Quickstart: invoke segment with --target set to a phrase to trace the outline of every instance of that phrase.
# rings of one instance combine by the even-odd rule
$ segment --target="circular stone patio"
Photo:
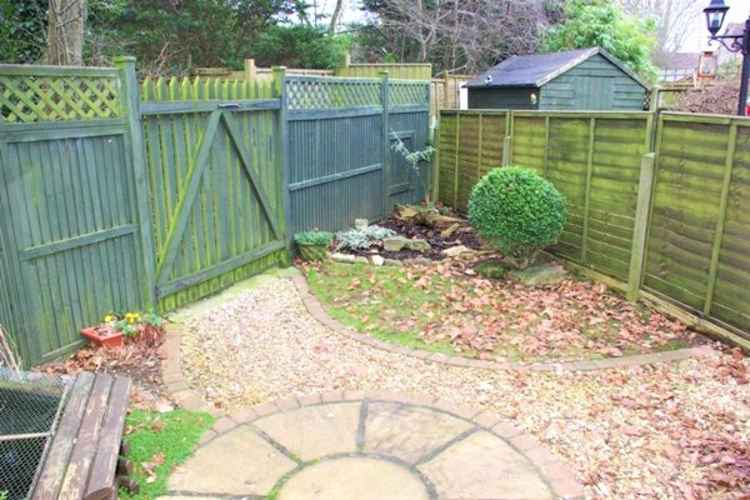
[[[584,491],[569,469],[529,436],[497,417],[453,407],[427,398],[422,399],[390,394],[339,393],[267,404],[219,419],[190,459],[176,469],[169,481],[169,500],[183,499],[239,497],[248,498],[352,500],[409,499],[545,499],[582,497]]]

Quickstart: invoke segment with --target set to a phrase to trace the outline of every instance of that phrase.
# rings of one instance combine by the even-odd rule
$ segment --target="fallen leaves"
[[[426,343],[449,342],[455,351],[481,359],[516,359],[524,361],[565,360],[598,357],[620,357],[628,354],[652,352],[673,347],[671,343],[688,346],[695,337],[682,323],[628,302],[622,297],[610,291],[605,284],[569,279],[555,285],[533,287],[507,280],[491,280],[467,276],[466,271],[475,264],[465,260],[446,260],[423,265],[405,267],[402,271],[366,268],[362,271],[347,267],[345,272],[350,278],[343,286],[336,282],[343,276],[324,266],[317,269],[323,282],[330,276],[329,286],[337,290],[335,305],[347,307],[355,316],[367,318],[367,332],[376,329],[401,333],[414,332]],[[410,307],[410,297],[416,294],[429,297],[416,307]],[[399,293],[392,293],[393,284],[398,285]],[[383,312],[396,310],[397,314],[388,316]]]
[[[141,470],[146,476],[145,483],[152,483],[156,481],[158,477],[156,471],[157,467],[165,463],[165,456],[163,452],[158,452],[151,457],[150,461],[146,462],[141,462],[140,465]]]

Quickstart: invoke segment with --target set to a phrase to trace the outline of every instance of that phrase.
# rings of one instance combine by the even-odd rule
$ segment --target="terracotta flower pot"
[[[124,336],[123,332],[117,332],[107,325],[100,325],[98,326],[85,328],[81,330],[81,336],[88,339],[93,345],[100,347],[110,347],[115,348],[124,346]]]

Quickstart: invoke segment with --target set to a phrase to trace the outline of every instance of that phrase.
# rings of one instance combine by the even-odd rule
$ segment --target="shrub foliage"
[[[295,241],[298,245],[313,246],[327,246],[332,243],[334,236],[332,233],[324,231],[314,230],[296,233],[294,237]]]
[[[469,202],[469,220],[481,236],[500,250],[509,261],[519,268],[527,267],[542,249],[557,242],[567,219],[566,201],[553,185],[531,170],[515,166],[493,169],[474,186]]]

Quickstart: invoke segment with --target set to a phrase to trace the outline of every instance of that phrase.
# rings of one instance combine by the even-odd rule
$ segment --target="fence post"
[[[437,126],[434,133],[435,141],[434,139],[435,154],[433,160],[433,166],[432,173],[433,171],[432,184],[432,200],[434,203],[438,202],[440,193],[439,192],[440,161],[441,138],[440,131],[440,120],[437,121]]]
[[[728,206],[729,196],[736,150],[738,131],[738,126],[736,122],[731,124],[725,166],[721,197],[717,222],[712,249],[712,254],[710,264],[706,298],[703,311],[705,315],[709,315],[711,311],[716,284],[718,273],[719,260],[724,233]]]
[[[286,77],[286,67],[282,66],[273,66],[272,71],[273,80],[272,87],[273,97],[280,99],[280,105],[278,119],[278,132],[276,135],[277,163],[278,167],[282,174],[282,212],[281,216],[282,224],[282,231],[287,234],[286,241],[288,249],[291,250],[291,246],[292,236],[291,232],[294,226],[292,219],[289,185],[290,173],[290,167],[288,151],[289,146],[288,135],[288,121],[287,117],[288,109],[288,97]]]
[[[481,177],[482,168],[483,148],[483,115],[480,110],[478,114],[478,142],[477,161],[476,182],[478,182]]]
[[[548,179],[549,153],[550,133],[551,119],[548,114],[545,118],[545,141],[543,161],[543,176]]]
[[[124,118],[127,123],[126,145],[130,147],[133,166],[137,206],[143,258],[145,285],[145,304],[147,308],[155,309],[158,305],[158,298],[156,294],[155,269],[155,255],[151,221],[151,215],[148,179],[146,170],[145,151],[140,106],[139,91],[135,68],[136,60],[133,56],[119,56],[113,60],[119,71],[122,89],[121,96],[121,102]]]
[[[458,199],[459,177],[460,139],[460,128],[461,112],[457,108],[456,113],[455,144],[455,159],[454,168],[453,191],[453,207],[454,209],[458,208]]]
[[[388,217],[391,207],[389,206],[390,198],[389,188],[390,184],[390,149],[389,126],[389,110],[390,106],[389,97],[389,71],[382,71],[378,73],[382,80],[381,87],[381,102],[383,109],[382,121],[383,129],[383,159],[382,163],[383,179],[383,215]]]
[[[501,162],[501,166],[507,166],[511,165],[512,161],[512,125],[513,121],[512,116],[512,111],[507,109],[506,115],[505,134],[504,134],[502,155]]]
[[[590,118],[589,141],[587,155],[587,165],[585,185],[584,217],[583,224],[581,251],[581,262],[585,265],[587,261],[588,243],[588,237],[590,220],[591,189],[593,170],[593,160],[595,145],[596,118]]]
[[[251,81],[255,81],[257,76],[257,69],[255,64],[255,60],[253,58],[249,58],[244,60],[244,76],[245,80]]]
[[[642,157],[637,205],[635,217],[633,238],[628,283],[627,299],[634,302],[638,299],[642,275],[645,262],[645,253],[647,229],[653,189],[656,153],[648,153]]]

